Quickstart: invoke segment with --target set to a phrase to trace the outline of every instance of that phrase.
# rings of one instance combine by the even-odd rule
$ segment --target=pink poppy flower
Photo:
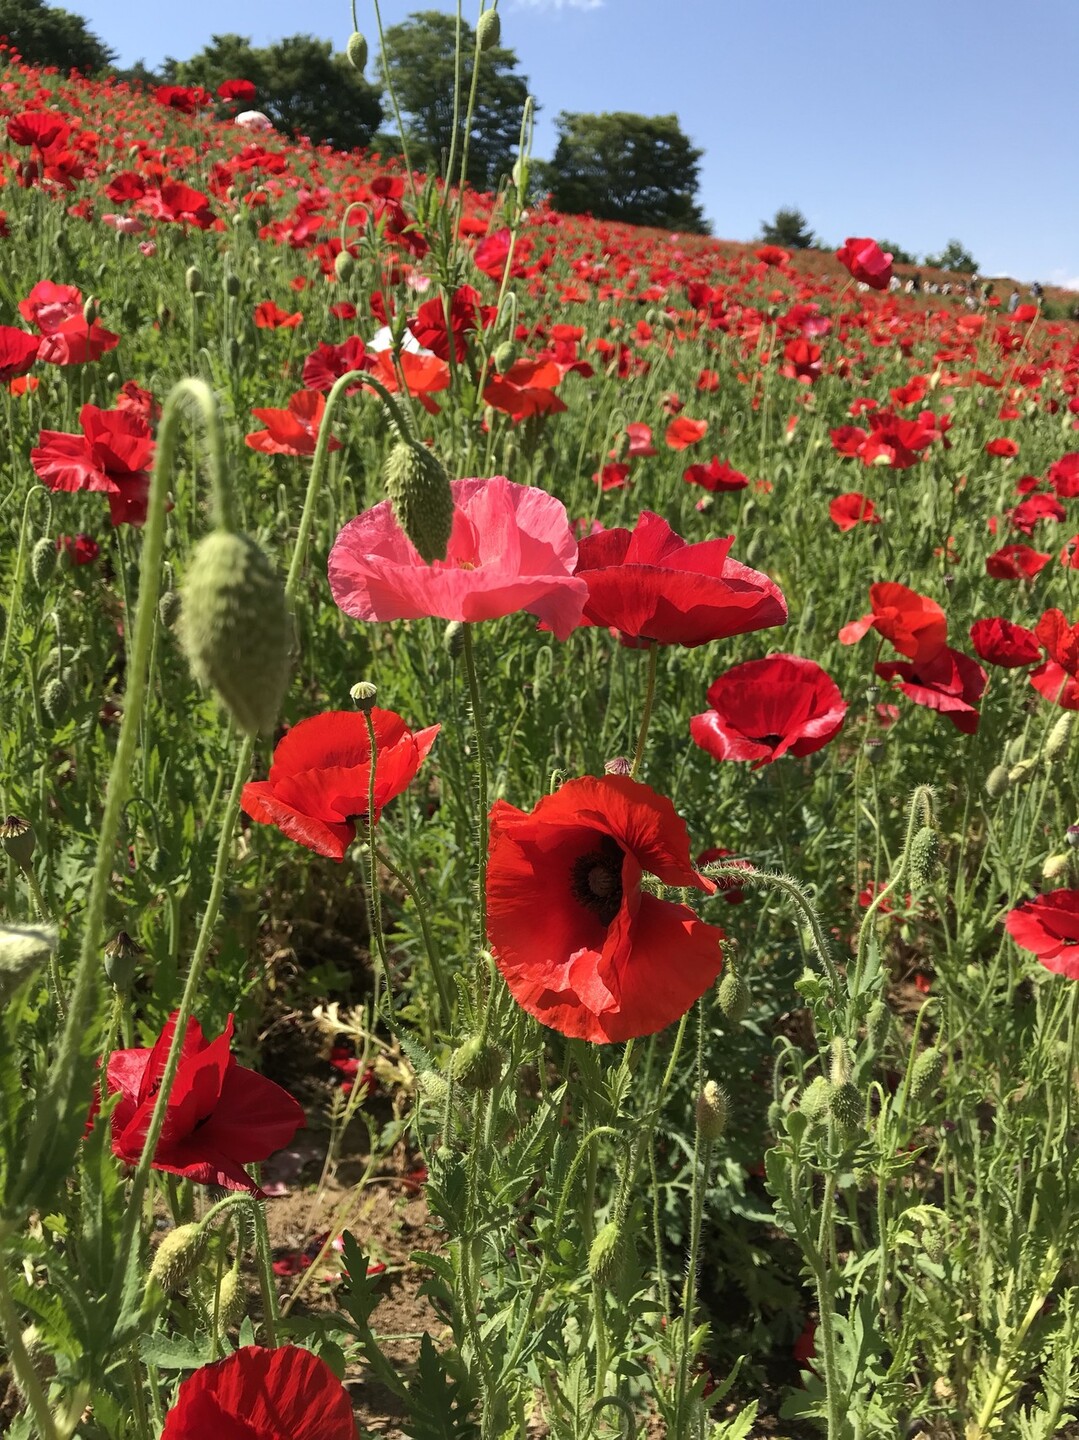
[[[572,575],[578,549],[563,504],[541,489],[514,484],[501,475],[490,479],[468,478],[451,482],[455,511],[446,560],[425,564],[395,518],[389,501],[384,501],[349,522],[338,535],[329,558],[329,581],[336,604],[355,619],[383,621],[432,617],[470,622],[493,619],[527,609],[564,641],[579,622],[588,591],[585,581]]]

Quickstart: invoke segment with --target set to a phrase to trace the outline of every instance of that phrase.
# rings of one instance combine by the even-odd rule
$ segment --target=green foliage
[[[460,39],[460,102],[456,113],[453,95],[458,40],[455,16],[439,11],[421,11],[386,29],[384,46],[377,63],[384,84],[395,92],[402,116],[409,157],[414,167],[442,173],[455,140],[454,123],[457,119],[455,177],[460,175],[466,110],[472,84],[476,41],[474,29],[462,21]],[[493,189],[510,173],[518,151],[522,115],[529,88],[527,78],[517,73],[518,59],[513,51],[500,43],[482,52],[468,142],[467,180],[477,189]],[[400,149],[396,134],[382,134],[377,142],[384,152]]]
[[[558,139],[552,160],[540,170],[540,183],[546,183],[556,208],[571,214],[592,213],[596,218],[705,234],[708,228],[697,201],[701,152],[684,134],[675,115],[647,116],[622,112],[597,114],[563,112],[557,119]]]
[[[971,253],[959,240],[952,238],[940,253],[926,255],[925,262],[927,266],[959,273],[975,274],[980,266]]]
[[[379,92],[352,67],[344,52],[334,53],[331,41],[322,41],[308,34],[297,34],[261,47],[254,47],[248,38],[231,33],[213,36],[210,44],[189,60],[166,59],[163,77],[170,83],[201,86],[211,93],[226,79],[248,79],[256,86],[256,104],[284,134],[308,136],[315,144],[327,143],[341,149],[366,148],[384,116]]]
[[[913,252],[908,251],[894,242],[881,238],[878,243],[882,251],[891,253],[895,264],[915,266],[919,263],[917,255]]]
[[[777,210],[772,221],[761,221],[761,238],[765,243],[772,244],[795,250],[814,247],[817,242],[805,216],[800,210],[790,207],[784,207]]]
[[[74,69],[88,75],[102,72],[111,65],[115,54],[90,30],[86,21],[79,15],[49,4],[44,0],[0,0],[0,36],[5,36],[28,64],[57,68],[64,73]]]

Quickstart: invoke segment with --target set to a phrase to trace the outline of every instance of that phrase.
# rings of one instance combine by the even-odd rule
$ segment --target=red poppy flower
[[[33,325],[44,335],[51,335],[66,321],[81,315],[83,303],[81,291],[75,286],[59,285],[45,279],[36,283],[26,298],[19,302],[18,309],[23,318]]]
[[[450,359],[450,338],[452,334],[455,363],[462,364],[466,354],[465,337],[471,330],[489,325],[496,315],[496,307],[483,305],[481,295],[472,286],[462,285],[454,291],[449,306],[449,328],[447,328],[446,308],[440,295],[420,304],[417,314],[409,323],[409,330],[423,348],[432,352],[444,362]]]
[[[113,527],[126,523],[137,525],[145,523],[149,488],[149,471],[153,463],[154,445],[149,424],[142,416],[129,410],[104,410],[87,403],[80,412],[81,435],[41,430],[38,446],[31,451],[31,464],[42,483],[55,492],[95,491],[107,493]]]
[[[677,451],[683,450],[703,439],[708,429],[708,422],[679,415],[669,423],[665,432],[665,442],[670,449]]]
[[[355,711],[332,711],[300,721],[278,742],[267,780],[246,783],[240,800],[244,812],[259,823],[274,824],[289,838],[322,855],[341,861],[356,834],[357,822],[368,814],[371,752],[365,716]],[[439,733],[439,724],[413,733],[397,713],[376,708],[371,711],[376,740],[375,821],[387,803],[407,789]]]
[[[1030,494],[1006,514],[1013,528],[1027,535],[1032,535],[1036,524],[1044,520],[1059,521],[1066,518],[1065,506],[1055,496],[1044,494]]]
[[[1029,676],[1031,684],[1045,698],[1065,709],[1074,710],[1079,709],[1079,625],[1070,626],[1062,612],[1051,608],[1042,615],[1035,628],[1035,637],[1049,658]]]
[[[977,705],[985,689],[987,674],[977,662],[964,654],[945,646],[930,658],[912,663],[892,662],[877,663],[875,673],[884,680],[898,679],[900,683],[898,688],[915,703],[935,710],[945,715],[957,729],[966,734],[976,733],[980,718]]]
[[[842,644],[854,644],[871,629],[875,629],[902,654],[916,661],[929,658],[946,645],[947,619],[939,604],[896,582],[879,582],[870,586],[871,612],[841,628],[838,637]]]
[[[987,574],[993,578],[1003,580],[1034,579],[1052,557],[1049,553],[1039,552],[1027,545],[1020,543],[1014,543],[1002,547],[986,558],[985,565]]]
[[[256,99],[256,86],[249,80],[236,78],[224,81],[217,88],[216,93],[219,99],[246,104],[250,104]]]
[[[748,477],[725,461],[720,461],[716,455],[706,464],[694,464],[686,468],[683,477],[686,482],[699,485],[711,493],[722,492],[733,492],[746,488],[749,483]]]
[[[630,471],[630,465],[611,461],[605,464],[600,471],[593,472],[592,479],[604,491],[623,489],[630,483],[628,479]]]
[[[88,320],[80,313],[64,321],[54,330],[43,337],[40,343],[38,357],[42,362],[61,366],[94,362],[119,344],[119,335],[104,328],[94,319]]]
[[[762,263],[771,267],[779,267],[788,263],[791,259],[791,252],[779,246],[767,244],[759,247],[754,251],[755,258]]]
[[[491,810],[487,881],[488,937],[497,965],[517,1003],[544,1024],[568,1036],[602,1044],[655,1033],[681,1017],[715,980],[722,965],[722,929],[702,922],[690,907],[661,899],[641,889],[642,874],[651,873],[668,886],[693,887],[712,894],[715,884],[697,873],[691,862],[687,829],[669,800],[626,776],[572,779],[526,814],[500,799]]]
[[[261,1075],[239,1066],[230,1052],[234,1018],[230,1014],[223,1034],[208,1042],[194,1017],[188,1023],[179,1066],[168,1101],[165,1123],[153,1159],[154,1168],[189,1178],[198,1183],[263,1194],[242,1166],[264,1160],[290,1142],[305,1120],[302,1108],[285,1090]],[[113,1051],[107,1065],[107,1089],[122,1096],[111,1115],[112,1151],[118,1158],[136,1165],[142,1152],[173,1036],[178,1012],[172,1014],[153,1047]]]
[[[306,390],[302,390],[293,394],[286,409],[253,408],[251,414],[266,424],[268,429],[247,434],[245,440],[249,447],[261,453],[300,456],[313,455],[317,444],[318,434],[325,408],[325,399],[322,394]],[[331,437],[329,447],[331,451],[340,449],[342,443]]]
[[[4,383],[28,373],[37,357],[41,341],[39,336],[30,334],[16,327],[0,325],[0,383]]]
[[[896,469],[910,468],[917,463],[922,453],[940,433],[931,411],[924,411],[915,419],[900,418],[888,411],[877,411],[870,415],[870,432],[857,452],[865,465],[876,465]]]
[[[581,625],[613,627],[624,645],[677,644],[693,647],[718,639],[784,624],[787,618],[787,606],[779,587],[771,579],[728,556],[734,536],[689,545],[659,516],[645,510],[632,531],[617,527],[580,540],[575,574],[587,583],[588,593]]]
[[[1046,479],[1058,496],[1063,499],[1079,497],[1079,452],[1068,452],[1048,468]]]
[[[859,492],[849,492],[838,496],[829,503],[829,517],[842,533],[848,531],[860,524],[880,524],[880,517],[876,514],[873,500]]]
[[[323,1360],[301,1347],[286,1345],[276,1349],[245,1345],[222,1360],[200,1367],[180,1384],[175,1403],[165,1418],[162,1440],[270,1440],[358,1440],[349,1393]]]
[[[832,678],[814,661],[796,655],[778,654],[735,666],[717,678],[706,693],[711,709],[690,719],[690,733],[694,742],[717,760],[750,761],[755,770],[787,753],[802,757],[820,750],[839,732],[848,706]]]
[[[276,329],[281,328],[295,328],[301,324],[304,318],[302,312],[288,313],[283,310],[272,300],[266,300],[256,305],[253,315],[254,324],[258,328]]]
[[[364,341],[359,336],[350,336],[342,344],[319,343],[315,351],[306,357],[301,374],[305,388],[311,391],[329,392],[337,379],[351,371],[360,370],[372,370],[375,365],[375,357],[367,352]],[[358,382],[347,393],[353,393],[361,387]]]
[[[61,557],[74,567],[94,563],[100,552],[100,546],[90,537],[80,532],[73,537],[69,535],[61,535],[57,537],[56,548]]]
[[[10,117],[7,123],[7,136],[14,144],[46,150],[58,142],[64,144],[70,134],[70,126],[61,114],[51,111],[27,111]]]
[[[877,242],[869,238],[848,237],[836,253],[836,257],[856,281],[866,284],[875,290],[887,290],[892,275],[892,254],[882,251]]]
[[[1018,454],[1019,448],[1018,443],[1013,439],[1006,437],[997,437],[985,443],[985,453],[998,457],[1011,458]]]
[[[1041,656],[1041,650],[1033,631],[1000,617],[987,617],[974,622],[970,629],[970,638],[976,652],[980,658],[990,664],[1005,668],[1019,668],[1037,663]]]
[[[165,85],[154,88],[153,97],[163,106],[177,110],[185,114],[194,115],[199,107],[211,103],[212,97],[199,86],[190,87]]]
[[[655,456],[658,452],[653,443],[653,437],[651,427],[642,422],[630,422],[625,427],[625,433],[629,439],[629,445],[628,454],[630,458],[644,458]]]
[[[1022,902],[1005,916],[1005,928],[1019,947],[1034,954],[1045,968],[1073,979],[1079,979],[1079,889],[1060,889]]]
[[[487,382],[483,396],[485,403],[509,415],[517,422],[531,416],[564,412],[568,407],[553,390],[562,380],[562,370],[555,361],[519,360],[502,375],[494,377]]]

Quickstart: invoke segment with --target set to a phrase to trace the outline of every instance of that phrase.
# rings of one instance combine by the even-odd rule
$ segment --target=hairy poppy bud
[[[347,282],[353,275],[355,268],[355,262],[351,254],[343,249],[334,259],[334,271],[336,280],[341,283]]]
[[[866,1030],[870,1044],[874,1050],[879,1050],[887,1037],[891,1021],[891,1011],[886,1001],[882,999],[877,999],[870,1008],[866,1021]]]
[[[1015,763],[1008,772],[1008,780],[1011,785],[1024,783],[1030,780],[1037,769],[1039,762],[1037,758],[1029,757]]]
[[[829,1076],[832,1086],[837,1089],[849,1081],[851,1072],[850,1056],[846,1044],[843,1039],[838,1037],[832,1041],[831,1051],[830,1072]]]
[[[1057,720],[1051,730],[1045,744],[1044,751],[1045,756],[1051,763],[1061,757],[1067,750],[1070,743],[1074,720],[1074,712],[1064,712]]]
[[[69,703],[69,695],[67,687],[62,677],[54,676],[47,681],[42,690],[41,697],[42,707],[47,717],[54,725],[58,725],[64,717]]]
[[[1008,767],[1002,764],[998,764],[990,771],[985,783],[985,790],[991,799],[999,799],[1007,792],[1011,784]]]
[[[628,1248],[623,1225],[613,1218],[601,1228],[593,1239],[589,1252],[588,1267],[590,1277],[597,1286],[608,1290],[617,1284],[623,1275],[628,1255]]]
[[[729,968],[719,984],[717,997],[720,1008],[727,1020],[734,1024],[739,1023],[747,1013],[750,997],[748,987],[741,975]]]
[[[179,592],[175,590],[168,590],[161,595],[158,606],[158,614],[161,625],[165,628],[172,629],[178,620],[181,609],[181,600]]]
[[[368,42],[362,33],[356,31],[351,34],[346,46],[346,55],[350,64],[356,71],[361,72],[365,69],[368,57]]]
[[[927,1049],[919,1055],[913,1066],[911,1081],[911,1098],[920,1101],[935,1089],[942,1075],[945,1061],[944,1053],[935,1046]]]
[[[458,659],[464,650],[465,636],[464,621],[450,621],[445,628],[443,636],[443,645],[451,659]]]
[[[504,1057],[496,1046],[477,1035],[468,1037],[454,1054],[451,1064],[453,1077],[461,1087],[468,1090],[487,1091],[492,1088],[500,1076]]]
[[[0,841],[5,852],[20,869],[26,870],[31,864],[36,842],[36,836],[30,821],[10,813],[0,825]]]
[[[222,1279],[218,1293],[217,1313],[219,1330],[222,1334],[235,1326],[244,1315],[246,1308],[246,1298],[238,1270],[234,1267],[227,1272]]]
[[[1055,881],[1066,876],[1071,868],[1072,856],[1070,852],[1065,851],[1050,855],[1042,865],[1042,878],[1048,881]]]
[[[696,1121],[698,1130],[702,1138],[709,1142],[717,1140],[722,1136],[726,1128],[728,1113],[728,1101],[725,1091],[713,1080],[709,1080],[704,1085],[698,1097],[696,1107]]]
[[[499,44],[501,33],[501,25],[500,18],[496,10],[490,9],[482,14],[478,20],[476,32],[478,45],[481,52],[488,52]]]
[[[127,932],[122,930],[115,937],[104,949],[104,967],[107,978],[117,991],[125,993],[129,990],[134,974],[137,960],[145,953],[143,949]]]
[[[418,1086],[421,1094],[432,1103],[439,1104],[444,1103],[448,1090],[448,1086],[444,1077],[434,1070],[421,1071],[418,1077]]]
[[[185,286],[189,294],[194,295],[202,290],[203,278],[200,270],[196,266],[192,265],[185,270]]]
[[[391,449],[384,466],[383,477],[387,496],[391,500],[395,517],[423,560],[428,563],[445,558],[453,523],[454,505],[448,477],[444,468],[434,455],[422,445],[401,438]]]
[[[193,1222],[179,1226],[168,1233],[162,1240],[154,1254],[150,1269],[150,1280],[155,1283],[167,1294],[174,1293],[193,1271],[201,1255],[205,1234],[197,1223]]]
[[[805,1090],[801,1098],[798,1108],[811,1125],[822,1124],[827,1116],[830,1104],[831,1089],[828,1080],[822,1075],[816,1077]]]
[[[496,370],[500,375],[504,375],[513,365],[519,356],[516,344],[511,340],[506,340],[499,344],[493,353],[493,358]]]
[[[31,552],[30,568],[33,581],[38,588],[43,587],[55,571],[57,560],[57,551],[55,543],[47,537],[43,537],[36,542]]]
[[[57,947],[58,933],[55,926],[47,924],[23,926],[0,924],[0,1004],[17,991],[21,985],[46,964]]]
[[[183,583],[179,635],[193,673],[200,682],[214,689],[244,730],[250,734],[272,731],[289,679],[290,624],[284,588],[262,549],[246,535],[217,531],[200,540]]]
[[[368,713],[373,709],[377,698],[377,687],[371,681],[359,681],[350,688],[350,697],[361,712]]]
[[[864,1118],[864,1104],[862,1096],[852,1082],[848,1081],[841,1085],[832,1087],[830,1095],[830,1111],[837,1123],[845,1130],[854,1130],[860,1126]]]
[[[911,867],[915,878],[922,886],[930,884],[935,877],[939,867],[939,839],[935,830],[929,826],[922,826],[915,835],[911,846],[910,859]]]

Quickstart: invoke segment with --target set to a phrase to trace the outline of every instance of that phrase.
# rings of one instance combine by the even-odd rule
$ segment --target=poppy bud
[[[477,1035],[468,1037],[455,1053],[451,1063],[452,1073],[456,1082],[465,1090],[489,1091],[496,1083],[501,1073],[503,1056],[496,1046]]]
[[[828,1080],[820,1074],[810,1084],[803,1093],[798,1108],[812,1126],[825,1122],[829,1108],[831,1091]]]
[[[1038,767],[1039,761],[1035,758],[1031,757],[1020,760],[1012,766],[1008,773],[1009,784],[1019,784],[1029,781]]]
[[[217,530],[200,540],[183,583],[179,636],[194,676],[204,685],[212,687],[246,732],[272,732],[288,682],[291,629],[284,587],[262,549],[246,535]]]
[[[176,1227],[163,1238],[154,1255],[150,1269],[150,1281],[157,1284],[166,1295],[175,1293],[196,1267],[202,1251],[205,1234],[197,1223],[193,1222]]]
[[[55,543],[47,537],[43,537],[37,541],[32,550],[30,564],[31,574],[35,585],[39,588],[44,586],[55,570],[57,559],[57,551]]]
[[[911,1082],[911,1098],[916,1101],[922,1099],[935,1089],[943,1072],[945,1060],[944,1053],[935,1046],[927,1049],[919,1055],[913,1066]]]
[[[57,947],[58,933],[54,926],[45,924],[22,926],[0,924],[0,1004],[17,991],[21,985],[46,964]]]
[[[742,976],[729,968],[720,983],[717,996],[720,1008],[727,1020],[733,1024],[739,1023],[745,1016],[748,1009],[750,996],[748,988]]]
[[[875,684],[871,684],[866,688],[865,697],[867,704],[874,705],[879,701],[881,692],[879,686]]]
[[[218,1293],[217,1312],[219,1332],[223,1334],[238,1324],[246,1309],[246,1297],[237,1268],[233,1267],[227,1272],[222,1279]]]
[[[90,296],[85,301],[82,308],[83,320],[87,326],[92,326],[98,318],[99,312],[99,303],[96,297]]]
[[[839,1089],[850,1080],[851,1069],[849,1053],[846,1045],[842,1038],[836,1038],[832,1043],[831,1052],[830,1073],[829,1077],[833,1088]]]
[[[346,55],[350,64],[356,71],[361,72],[365,69],[368,57],[368,42],[361,32],[356,31],[351,34],[346,46]]]
[[[1003,763],[1010,768],[1022,757],[1025,741],[1024,736],[1020,735],[1012,738],[1006,746]]]
[[[1045,744],[1044,750],[1045,758],[1051,762],[1055,761],[1065,753],[1070,743],[1074,719],[1074,712],[1065,712],[1057,720],[1050,732]]]
[[[854,1130],[860,1126],[864,1118],[864,1104],[861,1094],[850,1080],[837,1087],[832,1087],[829,1099],[830,1112],[839,1126],[846,1130]]]
[[[117,991],[125,993],[129,990],[134,974],[137,960],[145,953],[142,947],[125,931],[121,930],[105,948],[104,955],[104,967],[107,978]]]
[[[0,826],[0,841],[5,852],[22,871],[28,869],[31,863],[36,843],[36,835],[30,822],[14,814],[9,814]]]
[[[425,1070],[418,1075],[418,1086],[422,1095],[431,1102],[439,1105],[444,1104],[448,1090],[448,1086],[444,1077],[434,1070]]]
[[[871,1045],[874,1050],[879,1050],[886,1040],[890,1028],[891,1016],[891,1011],[886,1001],[882,999],[877,999],[870,1008],[866,1021],[867,1036]]]
[[[444,647],[452,660],[459,658],[463,650],[465,637],[464,622],[460,621],[450,621],[445,628],[443,639]]]
[[[423,560],[428,563],[445,558],[453,523],[454,505],[448,477],[443,466],[431,452],[418,443],[400,439],[389,452],[383,471],[386,494],[391,500],[395,517]]]
[[[1008,769],[1005,765],[999,764],[992,769],[987,777],[985,784],[985,790],[991,799],[1000,799],[1010,787],[1011,783]]]
[[[511,340],[505,340],[496,347],[492,357],[497,371],[500,375],[504,375],[513,365],[519,356],[516,344]]]
[[[353,275],[355,268],[355,262],[352,256],[348,251],[342,250],[334,259],[334,271],[336,280],[341,283],[346,283]]]
[[[237,298],[241,292],[241,282],[237,275],[231,273],[226,276],[224,284],[226,295],[231,298]]]
[[[54,676],[47,681],[42,690],[41,699],[42,708],[53,725],[59,725],[68,709],[69,697],[67,687],[62,677]]]
[[[588,1261],[589,1274],[594,1283],[601,1288],[608,1289],[617,1285],[623,1274],[628,1256],[628,1249],[623,1224],[612,1218],[601,1228],[594,1238],[590,1247]]]
[[[377,696],[377,687],[371,681],[359,681],[350,688],[350,697],[361,712],[367,714],[373,709]]]
[[[927,886],[935,878],[939,868],[939,839],[935,830],[930,826],[922,826],[915,835],[911,848],[910,861],[913,874],[920,885]]]
[[[172,629],[178,620],[181,608],[181,600],[179,592],[175,590],[168,590],[160,597],[158,608],[159,621],[164,628]]]
[[[501,33],[500,17],[495,9],[489,9],[480,16],[477,25],[476,33],[479,50],[484,53],[488,52],[499,44]]]
[[[1066,840],[1069,846],[1074,848],[1079,846],[1079,824],[1071,824],[1066,831]]]
[[[194,295],[202,291],[203,278],[200,270],[196,266],[192,265],[185,270],[185,286],[189,294]]]
[[[698,1131],[703,1139],[710,1142],[720,1139],[725,1130],[728,1116],[728,1099],[722,1088],[713,1080],[709,1080],[704,1085],[698,1097],[696,1107],[696,1120]]]
[[[1070,852],[1065,851],[1050,855],[1043,864],[1042,871],[1042,878],[1048,881],[1055,881],[1065,877],[1070,870],[1072,859]]]
[[[230,336],[228,344],[228,359],[229,367],[234,370],[238,369],[242,352],[242,348],[239,341],[236,336]]]

